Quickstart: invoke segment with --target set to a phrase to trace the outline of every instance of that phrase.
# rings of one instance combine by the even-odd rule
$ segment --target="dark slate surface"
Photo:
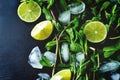
[[[37,76],[38,73],[42,71],[41,70],[33,69],[28,63],[28,56],[32,48],[39,44],[39,47],[43,47],[44,46],[43,44],[45,43],[38,41],[37,41],[31,38],[30,34],[31,30],[35,24],[39,22],[42,18],[34,23],[26,23],[20,20],[18,16],[17,15],[17,9],[20,0],[2,0],[0,3],[0,80],[35,80]],[[46,71],[45,69],[44,71]]]

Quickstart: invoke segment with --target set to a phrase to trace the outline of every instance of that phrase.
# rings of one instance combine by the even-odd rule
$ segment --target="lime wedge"
[[[84,33],[88,41],[92,42],[93,43],[98,43],[102,41],[106,38],[107,34],[107,30],[105,26],[102,22],[96,21],[92,21],[94,22],[89,22],[84,28]]]
[[[53,30],[53,23],[52,25],[51,21],[43,21],[41,22],[36,25],[35,26],[32,30],[31,33],[31,35],[34,39],[39,40],[44,40],[48,38],[51,34]]]
[[[66,70],[62,70],[56,73],[50,80],[71,80],[71,71],[68,69],[64,69]]]
[[[35,21],[40,17],[41,13],[41,8],[36,2],[32,1],[28,3],[24,2],[20,4],[18,8],[17,13],[20,19],[26,22],[34,22]]]

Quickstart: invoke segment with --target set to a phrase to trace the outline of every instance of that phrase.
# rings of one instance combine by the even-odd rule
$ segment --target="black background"
[[[40,72],[45,72],[49,70],[45,69],[43,71],[36,69],[32,68],[28,63],[28,56],[31,51],[33,47],[38,46],[41,48],[43,48],[45,43],[47,42],[47,40],[43,41],[37,41],[32,38],[31,39],[30,33],[32,29],[35,25],[37,23],[42,20],[44,16],[41,16],[39,20],[38,20],[34,23],[26,23],[20,20],[17,14],[17,10],[19,3],[20,5],[20,0],[2,0],[0,3],[0,80],[35,80],[38,76],[36,75]],[[43,51],[45,50],[40,50]]]

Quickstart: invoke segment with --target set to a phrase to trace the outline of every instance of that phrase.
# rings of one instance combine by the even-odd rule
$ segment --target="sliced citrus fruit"
[[[84,28],[84,33],[88,41],[95,43],[101,42],[102,41],[106,38],[107,34],[107,30],[105,26],[102,22],[98,21],[92,21],[94,22],[89,22]]]
[[[21,20],[25,21],[26,22],[34,22],[35,21],[40,17],[41,13],[41,8],[36,2],[32,1],[31,1],[27,3],[25,2],[21,3],[18,8],[17,13]]]
[[[31,33],[31,35],[34,39],[39,40],[44,40],[48,38],[51,34],[53,30],[53,23],[52,25],[51,21],[43,21],[41,22],[36,25],[35,26],[32,30]]]
[[[71,71],[68,69],[64,69],[66,70],[62,70],[56,73],[50,80],[71,80]]]

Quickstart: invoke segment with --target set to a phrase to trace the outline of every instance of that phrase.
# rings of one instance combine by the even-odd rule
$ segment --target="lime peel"
[[[37,40],[44,40],[48,38],[51,34],[53,30],[53,26],[52,22],[47,20],[48,21],[41,21],[40,23],[36,24],[34,28],[32,29],[31,34],[32,37]]]
[[[71,80],[71,71],[69,69],[65,69],[63,70],[62,70],[58,72],[53,76],[52,77],[50,80]]]

